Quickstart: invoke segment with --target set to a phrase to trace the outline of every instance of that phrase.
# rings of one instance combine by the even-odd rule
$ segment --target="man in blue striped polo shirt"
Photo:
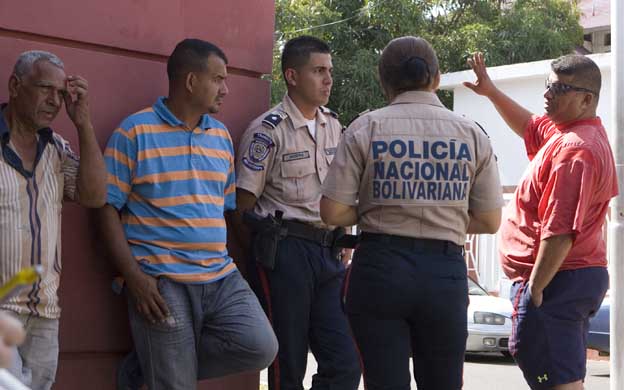
[[[231,138],[224,125],[207,114],[218,112],[226,93],[227,59],[219,48],[207,42],[195,39],[186,39],[178,44],[168,60],[169,96],[158,99],[154,105],[126,118],[111,136],[105,154],[108,175],[108,203],[101,211],[102,230],[112,261],[125,279],[128,295],[129,316],[136,350],[145,381],[150,389],[195,389],[197,379],[212,378],[249,370],[260,370],[268,366],[276,355],[277,342],[269,323],[255,296],[238,271],[226,248],[227,230],[223,213],[235,209],[234,151]]]

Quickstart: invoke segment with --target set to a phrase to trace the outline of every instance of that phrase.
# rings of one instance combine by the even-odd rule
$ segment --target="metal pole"
[[[624,73],[624,0],[611,0],[611,45],[612,53],[611,76],[611,125],[612,143],[620,191],[618,196],[612,200],[611,217],[608,235],[608,240],[610,264],[610,294],[611,298],[610,315],[610,390],[624,390],[624,337],[618,330],[624,329],[624,265],[621,257],[624,252],[624,190],[624,134]]]

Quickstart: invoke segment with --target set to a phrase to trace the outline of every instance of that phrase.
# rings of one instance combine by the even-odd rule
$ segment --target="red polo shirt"
[[[533,268],[541,240],[558,235],[573,234],[574,243],[560,270],[575,269],[607,265],[605,244],[602,231],[611,198],[617,195],[618,187],[613,156],[605,130],[599,118],[582,120],[556,125],[547,116],[535,117],[530,121],[525,132],[524,141],[530,162],[512,199],[505,210],[500,230],[499,241],[501,261],[505,274],[512,280],[528,280]]]

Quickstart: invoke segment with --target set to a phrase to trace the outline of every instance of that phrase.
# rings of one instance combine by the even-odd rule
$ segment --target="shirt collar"
[[[166,97],[162,96],[157,99],[157,100],[152,107],[154,111],[162,120],[168,124],[173,127],[186,127],[186,124],[175,116],[168,108],[165,103]],[[198,126],[203,130],[210,128],[215,127],[214,123],[215,121],[207,114],[203,114],[199,122]]]
[[[554,124],[558,131],[567,131],[575,127],[586,125],[597,126],[602,126],[602,123],[600,117],[589,118],[585,119],[575,120],[559,124]]]
[[[0,145],[3,147],[9,143],[10,137],[10,133],[8,125],[5,121],[3,113],[9,103],[2,103],[0,106]],[[52,129],[48,127],[37,130],[41,140],[45,142],[52,142]]]
[[[408,91],[402,93],[395,97],[391,103],[391,105],[398,104],[414,103],[431,105],[440,107],[444,107],[437,96],[434,92],[422,91]]]
[[[299,109],[293,101],[288,94],[285,94],[282,103],[282,107],[291,120],[293,124],[293,128],[296,129],[307,126],[308,119],[305,118]],[[317,125],[324,126],[326,125],[327,121],[326,115],[322,113],[320,109],[317,108],[316,117]]]
[[[161,95],[154,104],[153,107],[154,112],[164,121],[172,127],[176,127],[185,126],[184,122],[178,119],[168,108],[165,104],[165,97]]]

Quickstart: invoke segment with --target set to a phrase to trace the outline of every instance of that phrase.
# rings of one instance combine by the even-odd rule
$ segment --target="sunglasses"
[[[552,94],[557,96],[562,95],[570,91],[574,91],[590,93],[596,95],[598,94],[591,90],[585,88],[579,87],[574,86],[558,82],[550,82],[549,80],[545,80],[545,86],[546,90],[549,90]]]

